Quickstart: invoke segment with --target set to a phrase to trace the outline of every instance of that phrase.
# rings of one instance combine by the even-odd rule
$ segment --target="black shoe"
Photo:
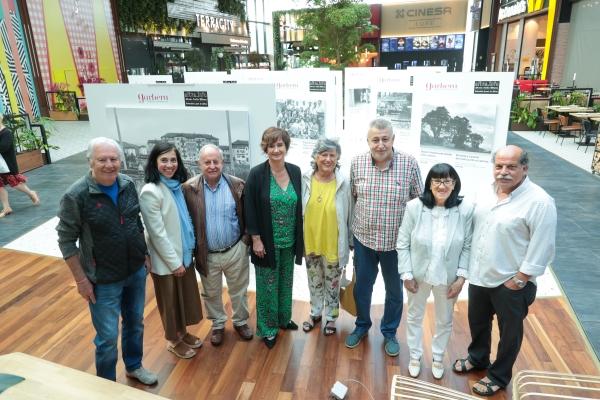
[[[263,341],[268,348],[271,349],[275,346],[276,342],[276,336],[271,337],[273,338],[269,338],[267,337],[263,338]]]
[[[298,330],[298,326],[294,321],[290,320],[286,325],[282,326],[280,326],[281,329],[288,330]]]

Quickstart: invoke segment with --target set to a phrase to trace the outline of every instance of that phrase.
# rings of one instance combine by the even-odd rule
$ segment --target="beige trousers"
[[[225,311],[222,299],[223,275],[225,276],[233,311],[232,320],[234,325],[238,326],[246,324],[249,317],[247,295],[247,290],[249,283],[249,266],[248,247],[240,240],[234,247],[224,253],[208,253],[208,271],[207,276],[201,275],[202,295],[206,309],[208,319],[212,321],[212,329],[220,329],[224,327],[228,317]]]

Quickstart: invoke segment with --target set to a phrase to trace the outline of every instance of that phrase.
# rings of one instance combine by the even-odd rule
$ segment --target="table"
[[[0,356],[0,373],[6,373],[20,376],[25,378],[25,380],[9,388],[0,395],[0,399],[21,400],[79,400],[83,399],[88,400],[166,400],[168,399],[126,385],[111,381],[80,371],[22,353],[12,353]]]
[[[589,119],[596,122],[600,122],[600,117],[592,117]]]
[[[585,107],[570,105],[572,106],[546,106],[547,109],[561,113],[582,112],[592,112],[594,108],[590,107]]]
[[[574,112],[569,114],[572,115],[570,116],[580,119],[589,119],[596,118],[600,117],[600,113],[598,112]]]

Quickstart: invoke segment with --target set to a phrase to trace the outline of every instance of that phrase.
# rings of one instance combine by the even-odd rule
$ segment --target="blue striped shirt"
[[[235,243],[240,237],[240,228],[236,210],[236,204],[228,183],[222,175],[214,191],[205,180],[204,185],[204,192],[206,223],[206,234],[209,251],[220,250],[228,247]]]

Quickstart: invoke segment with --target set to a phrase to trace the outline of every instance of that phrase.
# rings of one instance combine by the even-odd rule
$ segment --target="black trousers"
[[[512,375],[512,369],[520,349],[523,337],[523,321],[528,313],[528,308],[535,299],[537,289],[535,284],[529,282],[522,290],[512,290],[502,285],[495,288],[488,288],[470,284],[468,291],[469,298],[468,307],[468,318],[472,341],[468,348],[469,360],[476,368],[488,368],[487,376],[495,384],[505,388],[510,382]],[[500,339],[498,345],[496,360],[490,366],[491,338],[493,315],[497,315]]]

